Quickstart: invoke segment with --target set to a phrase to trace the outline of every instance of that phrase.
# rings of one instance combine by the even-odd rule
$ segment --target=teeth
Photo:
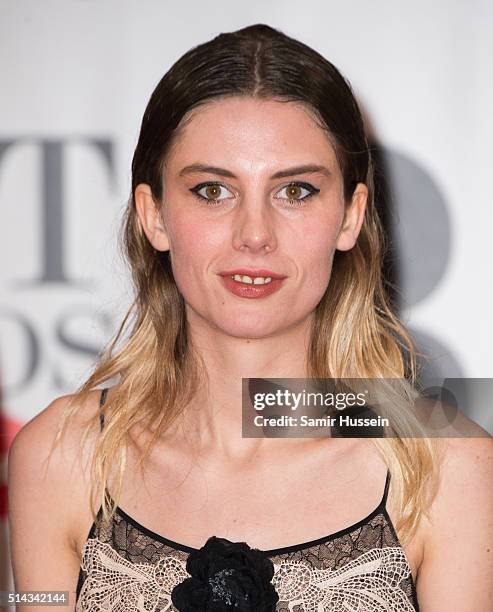
[[[232,278],[236,281],[248,284],[253,284],[257,285],[270,283],[273,279],[270,277],[257,277],[253,278],[249,276],[245,275],[233,275]]]

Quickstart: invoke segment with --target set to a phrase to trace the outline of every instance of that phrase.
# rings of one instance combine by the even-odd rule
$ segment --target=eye
[[[303,205],[304,201],[320,191],[320,190],[307,183],[301,182],[291,182],[280,190],[279,194],[286,189],[286,197],[281,199],[286,199],[291,205],[298,206]],[[308,192],[303,195],[303,191]]]
[[[225,186],[220,183],[214,182],[208,182],[204,183],[201,183],[190,189],[190,190],[196,197],[202,201],[206,201],[210,206],[225,199],[227,199],[227,197],[220,198],[222,188],[227,191],[228,191]]]
[[[281,189],[279,193],[286,189],[286,197],[276,199],[284,199],[294,206],[301,206],[306,199],[319,192],[320,190],[305,182],[292,182]],[[202,182],[189,190],[199,199],[206,202],[210,206],[214,206],[229,196],[220,197],[222,189],[229,192],[223,184],[216,182]]]

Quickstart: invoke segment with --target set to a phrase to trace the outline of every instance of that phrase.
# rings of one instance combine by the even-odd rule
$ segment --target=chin
[[[264,316],[250,316],[238,314],[230,319],[214,322],[216,327],[222,331],[223,333],[236,338],[253,339],[259,339],[275,335],[282,331],[279,321],[277,320],[268,319]]]

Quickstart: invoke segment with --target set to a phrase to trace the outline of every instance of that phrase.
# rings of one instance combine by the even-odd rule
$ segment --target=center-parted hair
[[[268,25],[257,24],[232,32],[224,33],[187,51],[164,75],[153,92],[145,110],[132,164],[132,189],[122,225],[121,242],[132,276],[136,296],[116,335],[100,357],[93,372],[73,396],[58,433],[74,409],[81,408],[91,390],[117,376],[118,382],[108,397],[105,408],[109,418],[93,454],[91,507],[95,516],[95,501],[103,504],[106,517],[113,510],[103,493],[110,474],[117,473],[121,487],[129,429],[139,422],[154,434],[141,458],[141,467],[154,444],[192,399],[199,385],[207,382],[205,367],[189,342],[184,300],[175,283],[169,252],[156,251],[141,228],[133,196],[139,183],[149,184],[157,207],[163,206],[163,168],[171,148],[179,143],[181,130],[199,106],[231,96],[246,96],[302,105],[328,137],[328,146],[333,146],[343,179],[345,201],[348,205],[357,183],[365,183],[369,191],[364,220],[355,246],[350,251],[335,251],[329,285],[315,310],[307,358],[309,378],[403,378],[402,397],[407,397],[408,387],[416,378],[416,359],[412,341],[390,305],[384,288],[382,262],[387,243],[374,201],[374,169],[362,114],[349,84],[334,65],[310,47]],[[433,468],[435,450],[429,439],[409,437],[411,415],[403,414],[396,401],[392,424],[401,436],[373,440],[393,474],[392,487],[398,514],[397,530],[403,542],[411,536],[426,504],[425,480]],[[117,505],[120,491],[112,497]]]

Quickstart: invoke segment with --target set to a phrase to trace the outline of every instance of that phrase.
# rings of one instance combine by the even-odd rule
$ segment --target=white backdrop
[[[493,99],[491,33],[493,5],[487,2],[304,2],[216,2],[207,9],[199,3],[70,0],[2,1],[0,5],[0,72],[2,76],[0,114],[1,295],[0,328],[1,381],[6,415],[24,422],[57,395],[70,390],[90,366],[103,339],[110,335],[129,296],[125,273],[118,260],[115,236],[130,185],[130,162],[143,111],[154,85],[184,51],[216,34],[258,22],[266,22],[306,42],[334,62],[350,80],[379,137],[398,162],[394,170],[411,178],[409,194],[420,179],[432,185],[431,204],[414,196],[399,211],[399,218],[415,225],[404,259],[404,319],[416,330],[434,338],[454,360],[463,376],[492,377],[493,371],[490,347],[492,336],[491,232],[493,213],[490,185]],[[425,280],[435,262],[440,262],[431,279]],[[402,241],[410,231],[406,222]]]
[[[493,211],[491,188],[493,125],[492,43],[493,3],[453,0],[401,2],[390,1],[251,1],[242,3],[220,0],[213,3],[121,0],[0,0],[0,262],[0,386],[3,391],[3,428],[11,434],[57,396],[71,391],[88,371],[99,349],[115,328],[129,299],[127,277],[118,258],[115,238],[130,187],[130,164],[144,108],[154,87],[173,62],[189,49],[219,33],[259,22],[270,24],[312,46],[335,64],[350,81],[381,142],[389,154],[389,166],[395,182],[396,229],[402,257],[403,320],[435,351],[437,370],[448,376],[493,377],[491,356],[493,293],[491,266]],[[492,425],[492,414],[482,411],[483,426]]]

